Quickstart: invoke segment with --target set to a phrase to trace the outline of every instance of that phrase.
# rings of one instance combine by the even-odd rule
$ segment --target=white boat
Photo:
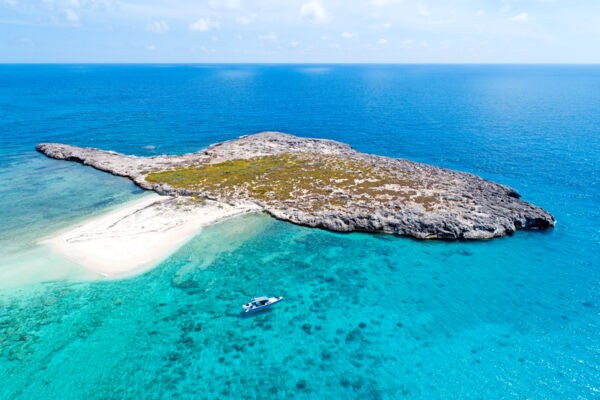
[[[258,297],[256,298],[252,298],[249,303],[242,306],[246,312],[250,312],[259,310],[264,309],[284,299],[281,297]]]

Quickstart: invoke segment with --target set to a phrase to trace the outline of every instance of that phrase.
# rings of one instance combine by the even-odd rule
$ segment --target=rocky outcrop
[[[51,158],[62,160],[76,161],[113,174],[130,178],[142,188],[170,195],[197,196],[230,203],[254,203],[274,217],[298,224],[343,232],[358,231],[391,233],[423,239],[484,239],[503,236],[520,229],[546,229],[555,226],[554,218],[545,210],[521,200],[516,190],[481,178],[475,175],[404,160],[361,153],[342,143],[330,140],[302,138],[278,132],[264,132],[209,146],[195,153],[175,156],[141,157],[122,155],[114,152],[46,142],[37,146],[37,150]],[[296,177],[291,188],[286,187],[284,197],[275,186],[258,192],[251,185],[266,185],[260,179],[280,175],[262,171],[257,180],[234,185],[202,185],[203,180],[193,185],[180,185],[153,173],[160,171],[193,171],[204,166],[228,165],[235,160],[256,160],[253,165],[268,157],[279,160],[284,156],[309,167],[304,177]],[[312,176],[316,166],[324,170],[336,169],[336,174]],[[304,186],[296,186],[297,182],[303,182]]]

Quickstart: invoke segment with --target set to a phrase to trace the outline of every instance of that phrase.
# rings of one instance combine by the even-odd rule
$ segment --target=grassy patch
[[[269,203],[301,199],[306,209],[332,208],[343,207],[354,198],[362,198],[377,202],[405,198],[410,188],[416,183],[406,177],[403,172],[381,168],[370,163],[368,159],[351,159],[335,156],[312,153],[280,154],[228,161],[214,164],[202,164],[172,170],[153,172],[146,176],[147,181],[153,183],[165,183],[177,188],[185,188],[201,194],[226,199],[245,197]]]

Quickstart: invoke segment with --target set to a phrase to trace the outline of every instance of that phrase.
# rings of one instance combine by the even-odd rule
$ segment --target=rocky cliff
[[[61,160],[76,161],[113,174],[130,178],[141,187],[161,194],[191,196],[199,201],[205,198],[234,204],[255,203],[272,216],[298,224],[344,232],[359,231],[392,233],[423,239],[485,239],[510,234],[519,229],[546,229],[554,226],[554,217],[541,208],[521,200],[516,190],[481,178],[475,175],[404,160],[362,153],[345,144],[330,140],[302,138],[278,132],[264,132],[209,146],[195,153],[175,156],[140,157],[123,155],[113,152],[54,143],[38,144],[37,150],[49,157]]]

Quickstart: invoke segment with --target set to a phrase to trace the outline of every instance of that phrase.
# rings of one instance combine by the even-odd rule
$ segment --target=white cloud
[[[169,27],[167,23],[163,20],[159,21],[154,21],[147,25],[146,28],[148,31],[161,34],[166,33],[169,31]]]
[[[292,47],[297,47],[299,44],[299,42],[295,41],[293,41],[288,44]]]
[[[152,51],[156,50],[158,48],[154,45],[148,45],[144,47],[146,48],[145,49]]]
[[[193,23],[189,25],[189,29],[192,31],[196,31],[205,32],[210,30],[211,29],[217,29],[220,27],[220,23],[217,21],[213,21],[209,18],[204,19],[200,18]]]
[[[401,43],[401,47],[403,48],[407,48],[412,46],[414,43],[415,42],[411,39],[404,39]]]
[[[392,25],[392,23],[388,21],[384,22],[375,24],[368,26],[372,29],[390,29]]]
[[[278,39],[277,35],[275,33],[271,32],[270,33],[263,35],[262,34],[259,38],[262,40],[277,41]]]
[[[398,2],[401,0],[372,0],[372,3],[377,6],[383,6]]]
[[[327,22],[330,20],[330,16],[320,1],[314,0],[313,1],[303,4],[300,9],[300,13],[301,17],[306,18],[314,22]]]
[[[238,24],[247,25],[251,23],[256,19],[257,15],[255,14],[250,14],[252,15],[244,16],[239,16],[235,19]]]
[[[359,35],[357,33],[349,32],[343,32],[341,36],[347,39],[358,38]]]
[[[522,14],[515,15],[515,16],[511,18],[511,20],[521,22],[525,22],[532,21],[534,18],[528,15],[528,13],[520,13]]]
[[[22,37],[17,39],[17,43],[24,45],[31,46],[35,45],[35,43],[31,38],[27,37]]]
[[[421,8],[418,10],[418,14],[425,17],[430,17],[431,15],[429,11],[423,8]]]
[[[240,9],[241,7],[241,1],[239,0],[211,0],[209,3],[210,6],[214,8]]]
[[[63,12],[64,17],[66,21],[70,24],[74,26],[80,26],[80,19],[78,15],[73,10],[69,9],[64,9]]]
[[[208,48],[204,46],[201,46],[200,49],[202,52],[209,53],[216,53],[216,49],[212,48]]]
[[[250,49],[256,61],[290,61],[290,54],[297,52],[301,60],[316,62],[323,60],[345,61],[390,60],[399,61],[428,60],[432,62],[459,61],[517,62],[531,60],[547,61],[567,59],[568,42],[576,40],[577,31],[585,32],[585,47],[593,48],[592,38],[598,29],[590,14],[579,20],[568,8],[561,11],[547,9],[536,11],[541,0],[502,0],[491,2],[466,1],[449,4],[440,0],[364,0],[349,3],[338,0],[302,0],[296,1],[250,0],[176,0],[172,2],[155,0],[0,0],[0,11],[5,4],[16,4],[19,11],[2,17],[17,25],[47,26],[59,32],[65,28],[75,32],[77,25],[114,30],[105,39],[107,43],[131,40],[130,35],[139,36],[142,40],[132,44],[142,53],[156,54],[165,51],[182,60],[188,56],[178,52],[192,46],[199,52],[199,37],[204,45],[217,48],[224,60],[242,61],[229,56],[236,46]],[[423,39],[428,39],[431,53],[417,52],[424,44]],[[53,48],[55,40],[36,44]],[[144,48],[151,44],[159,46],[154,53]],[[385,49],[397,49],[406,54],[389,53]],[[564,33],[564,43],[552,41]],[[176,31],[182,29],[189,34],[179,37]],[[337,57],[336,42],[344,50]],[[82,57],[87,46],[79,44]],[[443,38],[451,41],[450,47],[442,42]],[[218,35],[218,42],[210,40],[213,35]],[[506,49],[502,44],[515,44]],[[237,34],[242,38],[239,44],[236,39]],[[171,41],[178,46],[167,46]],[[336,56],[330,59],[328,51]]]

